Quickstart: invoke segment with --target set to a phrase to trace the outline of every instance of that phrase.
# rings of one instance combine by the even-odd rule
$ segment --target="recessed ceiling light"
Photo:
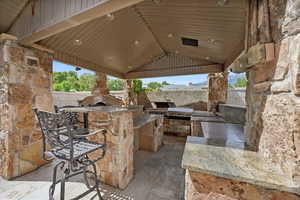
[[[161,3],[161,0],[152,0],[154,3],[159,4]]]
[[[137,40],[135,40],[134,43],[135,45],[139,45],[140,42]]]
[[[113,21],[114,19],[114,15],[111,13],[107,14],[106,17],[107,17],[109,21]]]
[[[217,42],[216,41],[215,39],[209,39],[208,42],[213,43]]]
[[[212,58],[208,56],[204,59],[209,60]]]
[[[75,39],[73,42],[73,43],[75,46],[79,46],[82,45],[82,41],[79,39]]]
[[[173,38],[175,36],[171,33],[169,33],[168,36],[168,38]]]
[[[228,4],[229,2],[229,0],[218,0],[217,3],[219,6],[224,6]]]

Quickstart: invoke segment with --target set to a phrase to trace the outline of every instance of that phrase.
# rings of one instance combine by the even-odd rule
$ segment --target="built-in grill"
[[[151,102],[153,108],[171,108],[176,107],[175,103],[173,102]]]

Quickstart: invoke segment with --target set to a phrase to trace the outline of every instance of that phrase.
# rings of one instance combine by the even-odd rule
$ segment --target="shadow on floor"
[[[110,199],[123,199],[146,200],[184,200],[184,171],[181,167],[181,163],[184,144],[180,142],[167,142],[160,150],[159,152],[154,152],[138,151],[135,155],[135,171],[134,178],[127,188],[125,190],[121,191],[107,185],[103,185],[102,188],[117,196],[122,196],[125,198],[107,198]],[[17,178],[12,181],[9,181],[9,184],[15,181],[18,185],[22,182],[48,182],[48,186],[51,182],[52,168],[52,164],[50,163],[33,172]],[[84,182],[80,175],[69,181],[71,182]],[[21,198],[11,198],[14,200]],[[0,186],[1,188],[1,181]]]

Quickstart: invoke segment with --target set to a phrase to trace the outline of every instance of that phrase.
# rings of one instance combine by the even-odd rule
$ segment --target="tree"
[[[110,91],[119,91],[124,89],[124,85],[123,80],[119,79],[110,79],[112,80],[108,80],[107,86]]]
[[[82,74],[79,79],[80,92],[81,91],[91,91],[92,88],[94,84],[94,76],[91,74]]]
[[[165,85],[169,85],[171,84],[166,81],[163,81],[162,83],[163,87]]]
[[[245,78],[238,78],[234,85],[232,85],[236,88],[245,88],[247,85],[247,79]]]
[[[93,74],[82,74],[78,79],[78,75],[77,72],[73,71],[70,71],[66,72],[54,72],[53,75],[53,87],[54,91],[67,91],[65,92],[74,91],[90,91],[92,87],[94,82],[94,78]]]
[[[147,85],[147,89],[151,91],[155,91],[160,89],[163,85],[161,83],[157,82],[149,82]]]
[[[135,93],[138,93],[144,91],[143,87],[143,83],[142,80],[135,79],[134,81],[133,79],[133,89]]]

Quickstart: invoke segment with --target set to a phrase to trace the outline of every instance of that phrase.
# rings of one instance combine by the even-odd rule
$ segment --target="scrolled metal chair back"
[[[43,136],[45,142],[53,148],[59,147],[63,147],[68,143],[68,139],[67,137],[62,135],[61,133],[63,129],[68,130],[68,122],[64,115],[60,113],[54,113],[43,111],[37,110],[39,109],[34,109],[35,112],[37,116],[39,123],[40,124]]]

